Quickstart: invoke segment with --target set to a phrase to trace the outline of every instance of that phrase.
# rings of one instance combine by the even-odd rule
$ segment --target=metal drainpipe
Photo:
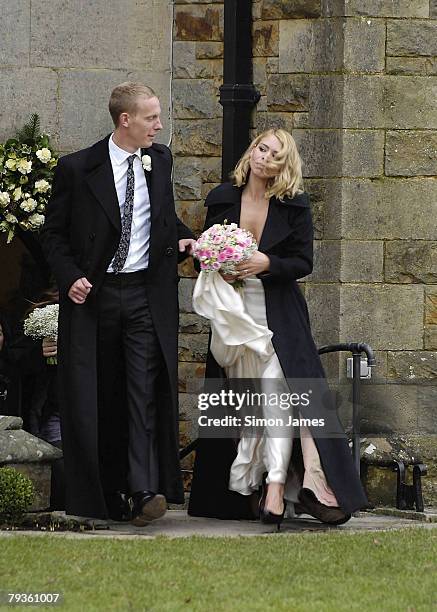
[[[253,85],[252,40],[252,0],[224,0],[224,82],[220,89],[220,103],[223,107],[222,156],[222,181],[228,180],[229,174],[242,154],[249,144],[249,134],[252,109],[260,99],[260,94]]]

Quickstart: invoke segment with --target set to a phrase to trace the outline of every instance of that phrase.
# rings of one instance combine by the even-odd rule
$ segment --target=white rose
[[[50,186],[49,182],[43,179],[42,179],[35,182],[35,191],[39,193],[45,193],[49,190]]]
[[[148,155],[143,155],[141,159],[144,170],[145,170],[150,172],[152,169],[152,161],[150,156]]]
[[[31,225],[33,228],[37,228],[44,224],[45,216],[37,213],[35,213],[30,216],[29,216],[28,220]]]
[[[18,222],[18,220],[16,216],[10,213],[6,213],[8,214],[5,214],[5,218],[9,223],[14,224]]]
[[[14,201],[18,201],[22,196],[22,191],[21,187],[18,187],[14,189],[13,193],[13,197]]]
[[[5,166],[10,170],[15,170],[16,168],[17,160],[15,159],[10,158],[6,161]]]
[[[20,204],[20,208],[26,212],[32,212],[37,207],[37,203],[34,199],[30,198],[25,200]]]
[[[32,168],[32,162],[24,158],[21,158],[17,163],[16,167],[19,172],[24,175],[30,173]]]
[[[41,149],[36,151],[36,155],[38,158],[42,163],[46,163],[50,160],[52,156],[50,151],[49,149],[45,147]]]
[[[5,207],[9,204],[10,200],[10,197],[8,193],[6,192],[0,192],[0,205],[1,207]]]

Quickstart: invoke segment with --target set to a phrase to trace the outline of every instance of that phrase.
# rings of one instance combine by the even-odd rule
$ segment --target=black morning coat
[[[60,300],[58,355],[63,444],[67,484],[66,511],[70,514],[101,518],[108,516],[99,473],[99,466],[96,358],[96,298],[106,271],[117,249],[121,233],[121,217],[109,154],[107,137],[88,148],[61,158],[57,166],[51,199],[48,205],[46,221],[42,231],[43,249],[59,286]],[[184,498],[179,459],[177,380],[178,290],[178,257],[178,239],[194,237],[191,231],[179,220],[175,212],[171,177],[172,157],[166,145],[154,144],[141,152],[151,157],[152,167],[151,172],[145,172],[149,190],[151,209],[151,230],[147,289],[152,317],[165,361],[166,368],[159,385],[158,416],[159,491],[171,502],[182,503]],[[75,304],[67,296],[70,286],[80,277],[85,277],[94,285],[83,306]],[[121,403],[114,424],[115,435],[119,436],[121,445],[126,427],[126,409]]]
[[[265,226],[260,240],[259,251],[267,254],[270,260],[269,272],[259,275],[264,286],[268,327],[273,333],[272,342],[286,378],[295,379],[319,379],[321,386],[326,385],[325,402],[313,408],[315,418],[328,417],[331,432],[335,432],[335,437],[318,437],[316,429],[311,429],[327,480],[343,510],[348,513],[369,506],[353,462],[346,436],[332,406],[323,368],[312,336],[306,302],[296,281],[311,273],[313,257],[313,230],[309,198],[305,192],[283,200],[271,198]],[[208,516],[226,519],[252,517],[248,497],[228,490],[229,470],[236,456],[237,440],[221,438],[199,438],[188,514],[198,516]],[[232,222],[239,224],[242,189],[226,183],[213,189],[206,198],[207,214],[205,224],[205,230],[215,223]],[[205,378],[220,378],[225,376],[209,351]],[[293,446],[292,463],[302,469],[300,445],[297,441]]]

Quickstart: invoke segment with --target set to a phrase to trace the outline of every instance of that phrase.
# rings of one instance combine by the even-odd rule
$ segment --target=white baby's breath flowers
[[[150,172],[152,168],[152,161],[150,156],[148,155],[143,155],[141,159],[144,170]]]
[[[10,200],[10,197],[8,193],[6,192],[0,192],[0,205],[1,207],[5,207],[9,204]]]
[[[44,147],[43,148],[36,151],[36,155],[38,158],[42,163],[46,163],[51,160],[52,157],[51,152],[48,148]]]
[[[20,158],[22,159],[19,159],[16,165],[16,169],[22,174],[25,175],[30,173],[32,169],[32,162],[24,158]]]
[[[33,228],[37,228],[41,227],[44,223],[45,219],[45,216],[37,213],[35,213],[30,216],[29,215],[28,222],[30,223]]]
[[[35,182],[35,191],[38,193],[45,193],[49,190],[50,186],[50,185],[47,180],[42,179]]]
[[[20,204],[20,208],[26,212],[32,212],[37,207],[37,203],[33,198],[29,198],[25,200]]]

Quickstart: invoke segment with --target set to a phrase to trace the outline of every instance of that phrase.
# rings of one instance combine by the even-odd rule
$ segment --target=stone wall
[[[382,0],[367,2],[324,0],[254,0],[253,5],[254,81],[262,96],[253,118],[254,133],[275,125],[291,130],[297,142],[304,162],[305,187],[311,196],[316,234],[314,273],[301,284],[309,305],[317,345],[345,341],[366,341],[376,350],[378,362],[371,385],[363,389],[364,428],[388,436],[392,431],[413,436],[427,461],[435,461],[437,409],[437,179],[437,46],[437,7],[435,2]],[[221,76],[221,4],[210,2],[177,2],[174,72],[175,112],[176,191],[181,216],[198,231],[202,222],[202,197],[218,179],[220,147],[220,109],[216,104]],[[206,334],[190,336],[184,326],[188,314],[182,314],[182,376],[203,371],[196,360],[206,351]],[[330,376],[345,378],[345,355],[337,355],[323,361]],[[183,268],[183,308],[190,313],[191,269]],[[426,492],[434,496],[431,473]],[[211,163],[217,161],[216,176],[211,176]],[[210,92],[210,101],[203,99],[204,92]]]
[[[162,142],[168,142],[170,131],[169,117],[172,14],[172,0],[124,0],[118,3],[109,3],[104,0],[85,2],[66,0],[0,0],[1,18],[0,29],[0,141],[13,136],[16,128],[21,127],[33,111],[40,115],[43,129],[51,133],[55,146],[62,152],[68,152],[85,147],[107,134],[113,127],[107,108],[110,90],[124,80],[139,80],[151,85],[160,95],[166,127],[161,136]]]

